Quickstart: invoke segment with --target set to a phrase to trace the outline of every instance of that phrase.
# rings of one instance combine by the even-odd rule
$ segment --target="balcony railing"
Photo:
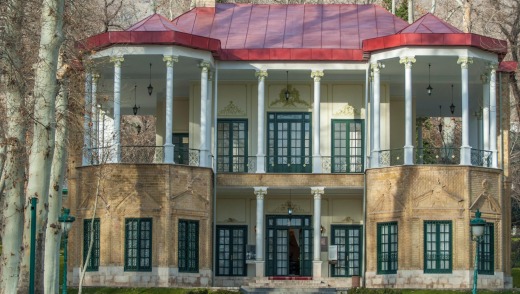
[[[445,147],[443,148],[416,148],[416,155],[415,164],[439,164],[456,165],[460,164],[460,148]]]
[[[379,153],[379,166],[381,167],[385,167],[399,165],[403,165],[404,163],[404,150],[402,149],[389,149],[387,150],[381,150]]]
[[[491,167],[491,161],[492,153],[491,151],[475,149],[471,149],[471,164],[473,165],[485,167]]]
[[[271,156],[266,157],[267,163],[267,167],[266,165],[267,172],[282,173],[312,173],[312,156]]]
[[[363,162],[363,158],[360,156],[352,157],[354,156],[321,156],[322,164],[322,173],[363,173],[364,169]]]
[[[121,146],[121,155],[119,163],[149,164],[158,163],[164,163],[164,146]],[[85,151],[85,155],[88,159],[90,165],[106,163],[114,163],[118,162],[116,154],[116,146],[108,146],[110,147],[93,148]],[[181,164],[193,166],[200,166],[200,150],[196,149],[181,148],[179,149],[175,149],[174,158],[174,164]]]

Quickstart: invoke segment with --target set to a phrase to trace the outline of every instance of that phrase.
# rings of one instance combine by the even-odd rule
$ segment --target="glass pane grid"
[[[217,130],[217,152],[218,156],[217,163],[217,170],[221,172],[247,172],[247,158],[248,154],[247,147],[248,140],[247,135],[247,120],[219,120]]]
[[[93,220],[89,219],[84,221],[84,229],[83,260],[87,265],[87,271],[96,271],[99,269],[100,249],[100,220],[95,218],[92,226],[92,221]],[[91,240],[91,236],[93,236],[93,240],[92,248],[89,260],[86,261],[90,245]],[[93,230],[93,235],[91,234]]]
[[[246,236],[247,228],[246,226],[218,226],[217,229],[217,275],[222,276],[243,276],[247,274],[246,270],[245,255]]]
[[[378,264],[378,274],[393,274],[397,273],[398,263],[398,238],[397,233],[398,231],[396,222],[391,222],[389,223],[378,223],[377,228],[377,234],[378,242],[377,246],[378,250],[377,260]]]
[[[452,273],[452,247],[451,232],[452,228],[451,221],[424,221],[424,240],[425,244],[424,257],[424,273]]]
[[[363,172],[363,158],[364,154],[363,145],[363,120],[356,119],[352,120],[332,120],[332,173],[356,173]]]
[[[178,252],[179,272],[198,272],[198,242],[199,222],[192,220],[179,220],[178,231],[179,232],[178,239]]]
[[[488,275],[494,275],[494,223],[487,223],[485,227],[484,234],[481,238],[479,245],[479,253],[478,272],[479,274]]]
[[[126,234],[125,243],[125,270],[130,271],[150,271],[151,269],[152,248],[151,244],[152,238],[152,219],[126,219],[125,226],[126,224],[125,236]]]

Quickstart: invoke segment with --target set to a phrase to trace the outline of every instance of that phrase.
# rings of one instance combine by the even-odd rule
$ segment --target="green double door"
[[[311,216],[276,216],[272,215],[266,217],[266,276],[312,276],[312,229]]]

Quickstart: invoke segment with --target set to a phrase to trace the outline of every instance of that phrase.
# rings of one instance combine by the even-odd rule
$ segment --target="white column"
[[[258,121],[257,126],[257,144],[256,167],[256,173],[265,173],[265,152],[264,148],[265,130],[265,79],[268,75],[267,71],[263,70],[258,70],[260,71],[256,71],[255,75],[258,79],[258,98],[257,117]]]
[[[374,83],[373,72],[374,71],[370,70],[369,78],[370,96],[370,100],[369,121],[369,133],[370,143],[368,147],[368,154],[370,159],[369,166],[370,167],[372,166],[373,158],[372,159],[372,154],[374,138],[373,126],[374,124]]]
[[[490,150],[492,153],[491,163],[491,167],[496,168],[498,167],[497,142],[497,107],[496,100],[497,102],[496,89],[496,76],[497,64],[493,63],[489,65],[490,73],[490,77],[489,86],[490,90],[489,99],[490,110],[489,129],[489,142]]]
[[[216,168],[216,165],[214,165],[212,157],[212,134],[211,136],[212,131],[212,127],[213,123],[212,116],[213,84],[213,71],[210,70],[208,73],[208,89],[206,109],[206,120],[207,124],[206,131],[206,141],[208,152],[208,166]]]
[[[417,61],[413,56],[400,57],[400,63],[405,65],[405,135],[404,158],[404,165],[412,165],[414,157],[413,134],[413,129],[412,90],[412,65]]]
[[[312,130],[313,136],[312,140],[313,148],[313,156],[312,160],[313,164],[312,167],[313,173],[322,173],[322,164],[320,148],[320,106],[321,82],[320,84],[321,79],[324,75],[323,71],[312,71],[311,76],[314,80],[314,98],[312,119],[313,121]]]
[[[173,124],[173,66],[175,62],[178,62],[178,56],[164,56],[163,60],[166,64],[166,98],[165,131],[164,154],[164,163],[174,163],[174,146],[172,142]]]
[[[207,111],[208,79],[208,75],[210,68],[209,62],[201,62],[199,66],[200,66],[201,70],[201,82],[200,119],[200,139],[199,154],[200,158],[199,161],[199,165],[203,167],[209,167],[209,152],[207,144],[209,138],[206,138],[207,123]]]
[[[380,70],[385,66],[381,63],[378,62],[370,64],[374,74],[373,89],[374,87],[373,100],[373,111],[373,121],[372,132],[374,133],[373,138],[373,145],[371,163],[371,167],[379,167],[380,138],[380,76]]]
[[[264,199],[267,192],[267,187],[254,187],[254,192],[256,196],[257,201],[256,202],[256,243],[256,277],[263,277],[265,270],[265,263],[263,255],[264,230],[263,226],[264,222]]]
[[[112,57],[110,61],[114,63],[114,92],[113,113],[114,117],[113,124],[113,138],[114,138],[113,142],[112,153],[110,156],[111,160],[109,161],[119,163],[121,160],[121,156],[120,133],[120,125],[121,115],[120,111],[121,93],[121,66],[124,60],[124,56],[116,56]]]
[[[321,278],[321,270],[322,262],[320,258],[321,246],[320,248],[321,226],[321,198],[324,193],[324,187],[311,187],[311,193],[313,194],[314,202],[313,228],[313,279]]]
[[[91,111],[92,115],[91,119],[92,123],[92,127],[91,146],[93,149],[92,155],[94,164],[99,163],[99,146],[98,142],[99,134],[99,122],[97,104],[97,86],[100,75],[98,74],[92,74],[92,90]]]
[[[489,133],[490,129],[489,127],[490,117],[489,106],[490,102],[489,81],[487,74],[483,74],[482,76],[481,74],[481,79],[483,86],[483,106],[482,110],[483,130],[483,150],[490,150]]]
[[[92,164],[92,157],[91,134],[91,119],[90,112],[91,114],[92,91],[92,72],[88,71],[85,77],[85,103],[84,107],[85,111],[84,116],[84,143],[82,161],[83,166]]]
[[[460,164],[463,165],[471,165],[471,147],[469,143],[469,88],[468,90],[469,82],[469,75],[468,70],[469,64],[473,63],[473,59],[470,57],[459,57],[457,63],[461,65],[461,86],[462,108],[462,140]]]

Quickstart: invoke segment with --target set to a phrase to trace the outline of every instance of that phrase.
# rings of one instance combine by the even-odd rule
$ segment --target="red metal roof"
[[[499,63],[498,71],[503,72],[516,72],[516,71],[518,68],[518,62],[514,61],[503,61]]]
[[[431,14],[427,14],[410,25],[377,5],[336,4],[318,5],[311,4],[295,5],[216,4],[216,7],[199,7],[187,12],[170,22],[166,18],[156,14],[146,18],[122,32],[108,32],[88,38],[81,46],[87,50],[97,50],[116,44],[164,44],[177,45],[209,51],[219,60],[310,60],[363,61],[366,57],[366,53],[404,46],[471,46],[497,53],[502,57],[507,53],[507,42],[474,34],[466,34]]]
[[[154,14],[149,16],[128,28],[124,31],[172,31],[185,32],[173,24],[166,18],[158,14]]]
[[[406,22],[396,17],[378,5],[333,4],[325,5],[308,4],[304,5],[264,5],[242,4],[217,4],[215,8],[196,8],[171,21],[185,32],[221,40],[222,49],[270,49],[274,48],[309,49],[361,49],[362,40],[366,39],[394,34],[407,26]]]
[[[499,58],[503,58],[507,52],[507,42],[505,41],[470,33],[464,33],[456,28],[433,15],[428,13],[396,34],[392,35],[363,40],[363,50],[367,52],[371,52],[405,46],[467,46],[474,47],[499,54]]]

